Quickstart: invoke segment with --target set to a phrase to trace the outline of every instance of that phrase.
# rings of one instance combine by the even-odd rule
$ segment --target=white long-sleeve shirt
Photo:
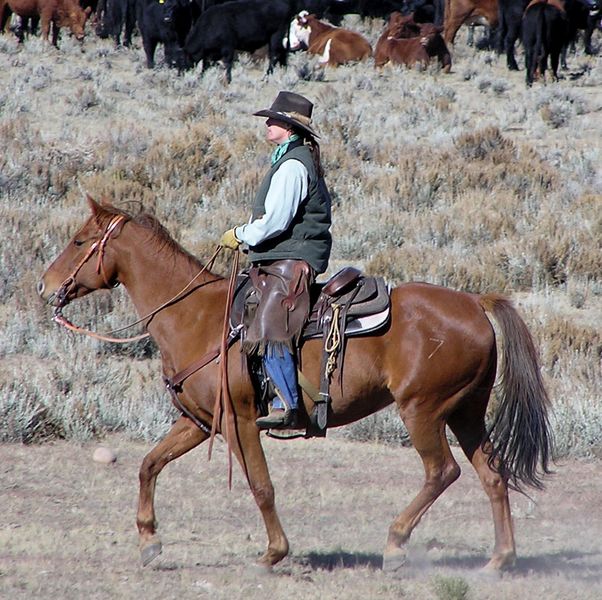
[[[290,159],[283,162],[271,178],[270,185],[265,200],[265,214],[259,218],[252,220],[247,224],[235,228],[234,233],[237,238],[250,246],[254,246],[285,231],[293,220],[303,199],[307,196],[309,175],[305,166],[299,161],[295,159]]]

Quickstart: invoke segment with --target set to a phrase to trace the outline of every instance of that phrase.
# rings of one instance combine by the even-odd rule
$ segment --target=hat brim
[[[284,122],[293,126],[303,131],[308,133],[314,137],[320,137],[310,126],[306,125],[287,115],[283,113],[278,112],[266,109],[253,113],[253,116],[258,116],[272,118],[276,120]]]

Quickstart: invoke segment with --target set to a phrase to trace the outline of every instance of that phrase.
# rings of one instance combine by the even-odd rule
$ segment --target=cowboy
[[[310,310],[310,287],[318,273],[326,271],[331,249],[331,199],[324,180],[317,135],[311,124],[313,105],[308,99],[296,93],[281,91],[269,109],[260,110],[253,115],[267,117],[267,140],[277,145],[271,157],[271,167],[262,182],[256,195],[250,221],[225,232],[220,241],[221,246],[235,250],[243,243],[248,245],[251,263],[250,276],[258,301],[257,308],[242,343],[243,350],[251,357],[260,356],[276,394],[268,415],[257,419],[259,429],[296,428],[299,399],[296,357],[298,340]]]

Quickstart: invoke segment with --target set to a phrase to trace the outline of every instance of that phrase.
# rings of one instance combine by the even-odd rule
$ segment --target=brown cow
[[[54,46],[58,46],[58,36],[60,27],[68,27],[78,40],[83,41],[86,21],[91,11],[90,7],[83,10],[76,0],[0,0],[0,20],[8,7],[14,13],[22,17],[40,17],[42,38],[47,42],[52,22],[52,42]]]
[[[473,22],[481,24],[483,17],[491,27],[496,27],[499,19],[498,14],[498,0],[445,0],[444,32],[443,35],[444,41],[448,44],[453,44],[457,32],[464,23]]]
[[[323,66],[328,65],[335,66],[349,62],[364,60],[372,55],[372,48],[370,44],[364,37],[357,33],[349,30],[333,26],[319,20],[315,16],[302,11],[292,21],[289,30],[289,37],[290,49],[295,50],[305,46],[309,53],[319,55],[319,64]]]
[[[430,23],[416,24],[411,15],[403,17],[400,13],[393,13],[386,28],[381,35],[376,45],[374,55],[376,67],[380,67],[389,62],[412,66],[419,63],[424,67],[429,63],[431,58],[436,57],[445,73],[451,69],[451,55],[441,35],[442,28]],[[413,35],[416,30],[418,35]]]

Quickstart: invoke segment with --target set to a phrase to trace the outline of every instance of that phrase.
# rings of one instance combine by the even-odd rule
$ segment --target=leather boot
[[[297,409],[287,409],[277,408],[271,410],[267,416],[261,417],[256,420],[256,424],[260,430],[275,429],[292,429],[296,428],[297,422]]]

